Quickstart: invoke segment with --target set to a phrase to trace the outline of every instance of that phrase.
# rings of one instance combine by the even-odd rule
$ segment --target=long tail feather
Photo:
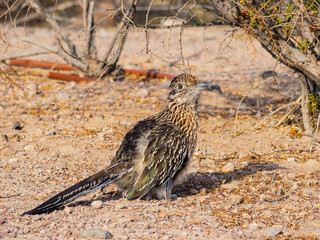
[[[32,210],[23,213],[24,216],[26,214],[31,215],[40,214],[50,212],[76,199],[86,195],[113,182],[117,180],[129,171],[121,171],[117,174],[117,170],[119,170],[119,164],[108,168],[97,173],[64,190]]]

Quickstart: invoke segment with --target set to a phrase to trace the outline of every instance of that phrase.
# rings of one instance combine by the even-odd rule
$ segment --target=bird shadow
[[[225,173],[217,172],[209,172],[203,173],[199,172],[197,173],[191,174],[180,184],[174,187],[173,191],[177,196],[182,198],[190,196],[195,194],[190,192],[190,189],[198,189],[196,190],[205,189],[207,193],[209,191],[218,188],[223,184],[230,183],[233,181],[240,180],[245,177],[249,175],[253,175],[259,172],[266,171],[273,171],[279,169],[287,169],[276,164],[268,162],[269,163],[258,163],[254,164],[250,163],[243,168],[234,170],[235,171]]]

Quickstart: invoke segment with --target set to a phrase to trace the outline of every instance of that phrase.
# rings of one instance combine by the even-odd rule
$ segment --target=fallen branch
[[[51,78],[61,80],[68,81],[81,82],[87,82],[94,81],[97,79],[85,77],[81,77],[74,75],[69,74],[65,74],[54,72],[49,72],[49,73],[48,77]]]
[[[45,61],[41,61],[26,59],[11,59],[9,62],[10,65],[17,66],[36,67],[47,69],[66,70],[74,70],[74,69],[71,65],[67,64],[50,62]]]

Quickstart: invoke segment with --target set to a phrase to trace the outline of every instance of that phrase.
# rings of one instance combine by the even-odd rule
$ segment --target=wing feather
[[[144,160],[142,164],[145,165],[144,169],[131,189],[127,192],[127,197],[129,200],[143,197],[146,194],[155,186],[159,186],[165,183],[177,173],[182,167],[187,156],[188,146],[187,138],[184,133],[174,125],[163,124],[153,129],[147,138],[148,142],[147,146],[144,152]]]

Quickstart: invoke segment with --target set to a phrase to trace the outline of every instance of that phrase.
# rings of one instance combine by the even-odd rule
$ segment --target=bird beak
[[[202,90],[210,90],[210,89],[209,85],[205,82],[199,82],[197,85],[197,89]]]
[[[209,87],[210,91],[217,90],[220,94],[224,94],[223,93],[220,86],[218,85],[210,85]]]

